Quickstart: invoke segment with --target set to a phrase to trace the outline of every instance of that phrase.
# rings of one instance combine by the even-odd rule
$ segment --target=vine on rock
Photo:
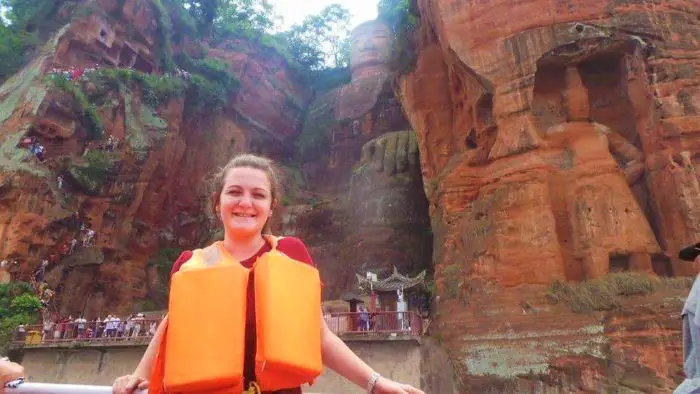
[[[420,25],[420,17],[417,5],[417,0],[379,0],[378,9],[378,18],[387,24],[392,31],[393,35],[392,57],[391,66],[399,75],[407,73],[413,70],[417,59],[417,50],[415,46],[415,37]]]

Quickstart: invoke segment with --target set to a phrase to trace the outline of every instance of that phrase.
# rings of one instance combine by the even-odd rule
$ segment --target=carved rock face
[[[353,80],[369,74],[384,71],[386,73],[391,54],[391,31],[387,26],[378,21],[371,21],[362,24],[353,30],[351,34],[351,67]]]
[[[694,197],[683,204],[690,207],[685,219],[673,218],[654,199],[667,200],[668,187],[660,191],[654,177],[668,178],[649,166],[649,160],[683,152],[659,140],[673,141],[667,130],[678,132],[700,128],[696,117],[688,117],[682,122],[672,118],[670,101],[698,94],[697,90],[681,88],[681,92],[672,92],[653,81],[666,69],[678,67],[648,58],[654,50],[656,58],[671,51],[692,49],[698,42],[669,38],[667,48],[654,46],[653,33],[685,37],[692,28],[692,15],[673,16],[688,23],[674,25],[674,33],[667,33],[654,22],[656,17],[643,8],[621,8],[616,16],[587,25],[586,20],[607,17],[613,3],[569,1],[558,10],[535,12],[536,3],[496,1],[487,2],[422,1],[423,19],[432,24],[439,43],[424,41],[415,73],[403,80],[403,97],[408,116],[417,131],[429,197],[443,222],[457,223],[465,234],[479,234],[479,242],[466,238],[463,250],[470,250],[474,243],[486,243],[484,253],[476,253],[476,261],[482,261],[489,278],[504,283],[544,283],[555,278],[580,279],[597,277],[611,270],[634,268],[650,272],[656,263],[659,272],[687,273],[683,264],[668,259],[683,242],[690,242],[700,235],[691,219],[698,215]],[[539,238],[545,246],[532,249],[533,257],[546,250],[552,251],[542,262],[550,273],[518,278],[520,258],[506,252],[514,247],[503,242],[512,237],[531,235],[527,219],[519,220],[517,213],[536,208],[535,200],[496,199],[483,214],[484,221],[499,211],[514,209],[508,216],[512,234],[507,236],[492,225],[482,226],[467,219],[484,198],[484,188],[500,189],[512,182],[522,184],[521,190],[538,183],[551,215]],[[578,204],[560,197],[594,179],[607,187],[596,191],[587,188],[587,197],[577,197]],[[613,227],[583,218],[589,214],[615,218]],[[697,111],[690,100],[685,100],[688,116]],[[674,187],[677,195],[687,188],[685,180]],[[528,255],[531,243],[516,250]],[[618,201],[610,205],[601,202],[608,198]],[[434,57],[441,57],[446,65],[441,67]],[[686,234],[680,243],[676,234]],[[625,27],[634,21],[635,29]],[[674,115],[683,114],[676,107]],[[686,223],[678,228],[679,219]]]
[[[546,374],[549,366],[565,359],[586,371],[598,388],[617,385],[614,373],[585,364],[591,360],[613,359],[627,370],[643,370],[659,379],[658,387],[670,387],[674,361],[652,366],[639,361],[646,351],[660,359],[673,359],[675,349],[658,347],[658,342],[634,345],[632,337],[609,338],[610,325],[599,325],[600,335],[590,330],[595,319],[544,306],[532,313],[522,303],[542,298],[553,280],[578,281],[602,277],[616,271],[640,271],[662,275],[688,275],[690,266],[674,258],[682,245],[700,240],[700,189],[696,168],[700,151],[700,103],[695,73],[699,48],[696,5],[691,0],[675,2],[673,9],[650,8],[647,1],[593,1],[575,0],[548,2],[418,0],[421,24],[417,46],[418,58],[414,69],[399,81],[404,109],[418,137],[423,175],[435,235],[434,252],[441,322],[436,325],[450,347],[468,385],[494,375],[512,379],[519,374],[508,365]],[[532,344],[525,340],[533,332],[546,337],[560,329],[587,334],[575,338],[587,344],[617,342],[616,346],[636,346],[634,351],[606,356],[589,347],[580,358],[567,349],[572,340],[552,340],[553,347],[525,357]]]

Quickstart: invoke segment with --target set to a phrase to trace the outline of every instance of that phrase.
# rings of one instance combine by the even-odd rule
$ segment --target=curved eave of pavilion
[[[424,283],[426,275],[426,271],[425,270],[416,276],[411,278],[398,273],[396,267],[394,267],[394,271],[390,276],[385,279],[376,281],[372,281],[356,273],[360,288],[367,290],[371,288],[377,291],[396,291],[400,289],[408,289]]]

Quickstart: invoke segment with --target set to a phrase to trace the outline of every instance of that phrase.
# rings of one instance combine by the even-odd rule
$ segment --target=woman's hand
[[[127,375],[116,378],[114,382],[112,388],[112,394],[129,394],[133,393],[137,389],[142,390],[148,388],[148,381],[141,377],[134,375]]]
[[[24,368],[20,365],[16,363],[10,361],[6,359],[0,359],[0,379],[2,379],[2,384],[0,384],[0,392],[4,392],[4,387],[7,383],[16,379],[24,376]]]
[[[409,385],[405,384],[401,384],[385,378],[380,378],[377,382],[372,393],[377,394],[425,394],[424,392]]]

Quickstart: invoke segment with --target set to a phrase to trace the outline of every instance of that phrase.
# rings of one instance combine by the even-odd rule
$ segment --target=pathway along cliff
[[[700,187],[697,174],[700,95],[697,78],[700,59],[698,8],[692,0],[656,1],[573,0],[549,2],[423,0],[380,1],[379,19],[353,29],[348,66],[314,73],[279,42],[216,24],[223,20],[188,13],[177,0],[99,0],[36,2],[36,7],[0,33],[34,39],[20,42],[27,62],[6,75],[0,90],[0,259],[4,262],[0,328],[10,336],[18,323],[32,323],[42,309],[45,316],[104,318],[107,313],[122,316],[166,306],[168,269],[180,251],[198,247],[218,236],[208,203],[207,175],[238,151],[260,152],[279,161],[286,175],[284,205],[276,214],[274,232],[304,238],[323,275],[325,300],[363,299],[356,274],[389,277],[394,270],[410,278],[426,272],[425,289],[408,294],[408,306],[425,317],[425,335],[446,350],[459,392],[670,392],[683,380],[680,311],[696,271],[676,257],[681,246],[700,241]],[[326,303],[329,313],[346,311],[349,304],[339,301]],[[390,293],[381,305],[397,309]]]

